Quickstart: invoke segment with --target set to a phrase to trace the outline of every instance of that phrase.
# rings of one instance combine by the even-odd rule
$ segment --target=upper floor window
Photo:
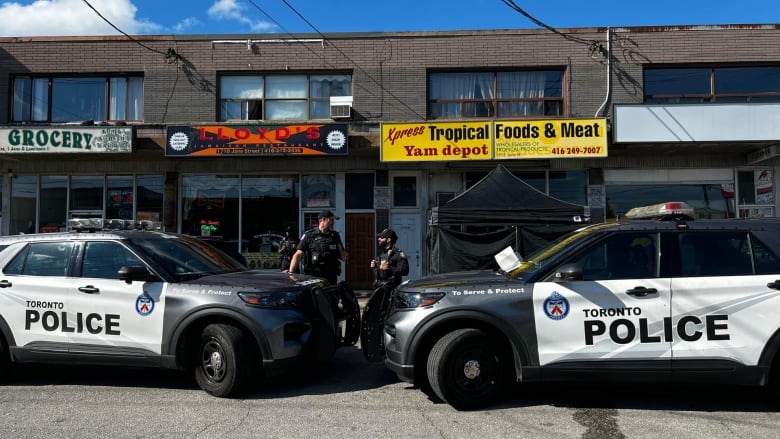
[[[20,76],[13,79],[12,122],[57,122],[122,120],[133,121],[143,121],[143,78],[139,76],[34,77]]]
[[[330,118],[330,96],[350,96],[352,92],[352,75],[333,74],[335,75],[276,75],[254,76],[221,76],[220,81],[220,120],[295,120],[326,119]]]
[[[644,73],[644,94],[645,104],[716,103],[780,102],[780,66],[768,67],[667,68],[658,68],[646,69]]]
[[[563,91],[563,80],[564,72],[560,70],[548,71],[510,71],[486,72],[429,73],[429,118],[435,119],[489,117],[507,118],[515,117],[550,116],[564,116]]]

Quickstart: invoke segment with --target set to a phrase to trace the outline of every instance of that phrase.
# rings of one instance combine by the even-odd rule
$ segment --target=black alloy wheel
[[[252,364],[253,353],[256,349],[247,341],[246,336],[240,329],[234,326],[222,324],[210,324],[201,333],[195,372],[196,381],[202,389],[213,396],[222,397],[234,396],[252,380],[251,372],[253,368],[261,368],[260,364]]]
[[[448,403],[458,410],[467,410],[479,408],[496,402],[503,396],[510,381],[511,371],[510,355],[483,331],[475,328],[467,328],[454,331],[439,339],[430,352],[427,364],[428,377],[433,391],[441,400]]]

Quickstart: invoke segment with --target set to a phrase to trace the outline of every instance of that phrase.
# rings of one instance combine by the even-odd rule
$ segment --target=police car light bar
[[[666,219],[670,218],[679,219],[694,219],[694,210],[691,206],[684,202],[667,202],[648,206],[632,208],[624,216],[630,219]]]
[[[68,220],[68,229],[79,232],[110,230],[161,230],[161,222],[145,220],[137,221],[132,220],[116,219],[86,218],[76,218]]]

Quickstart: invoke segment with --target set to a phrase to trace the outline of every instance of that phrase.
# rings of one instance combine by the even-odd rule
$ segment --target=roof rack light
[[[676,201],[674,202],[668,202],[652,205],[633,208],[628,211],[624,216],[630,219],[686,219],[690,220],[694,219],[694,210],[688,203]]]
[[[144,220],[139,221],[120,219],[83,218],[82,218],[74,218],[68,220],[68,229],[79,232],[91,232],[107,230],[161,230],[161,222],[156,221]]]

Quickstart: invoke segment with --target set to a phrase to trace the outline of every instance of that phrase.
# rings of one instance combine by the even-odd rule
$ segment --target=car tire
[[[778,352],[769,373],[769,380],[768,384],[769,390],[776,401],[780,401],[780,352]]]
[[[205,392],[217,397],[226,397],[235,395],[252,381],[252,369],[261,367],[259,362],[252,363],[256,349],[248,341],[245,333],[235,326],[223,324],[212,324],[205,327],[201,334],[197,352],[197,360],[195,370],[195,377],[198,384]]]
[[[483,331],[475,328],[458,329],[447,334],[436,342],[428,356],[427,373],[431,387],[437,397],[459,410],[466,410],[480,408],[496,402],[503,396],[509,381],[510,357],[502,348]]]
[[[10,375],[12,371],[13,366],[11,362],[10,356],[10,352],[7,344],[4,339],[0,336],[0,381],[5,381]]]

